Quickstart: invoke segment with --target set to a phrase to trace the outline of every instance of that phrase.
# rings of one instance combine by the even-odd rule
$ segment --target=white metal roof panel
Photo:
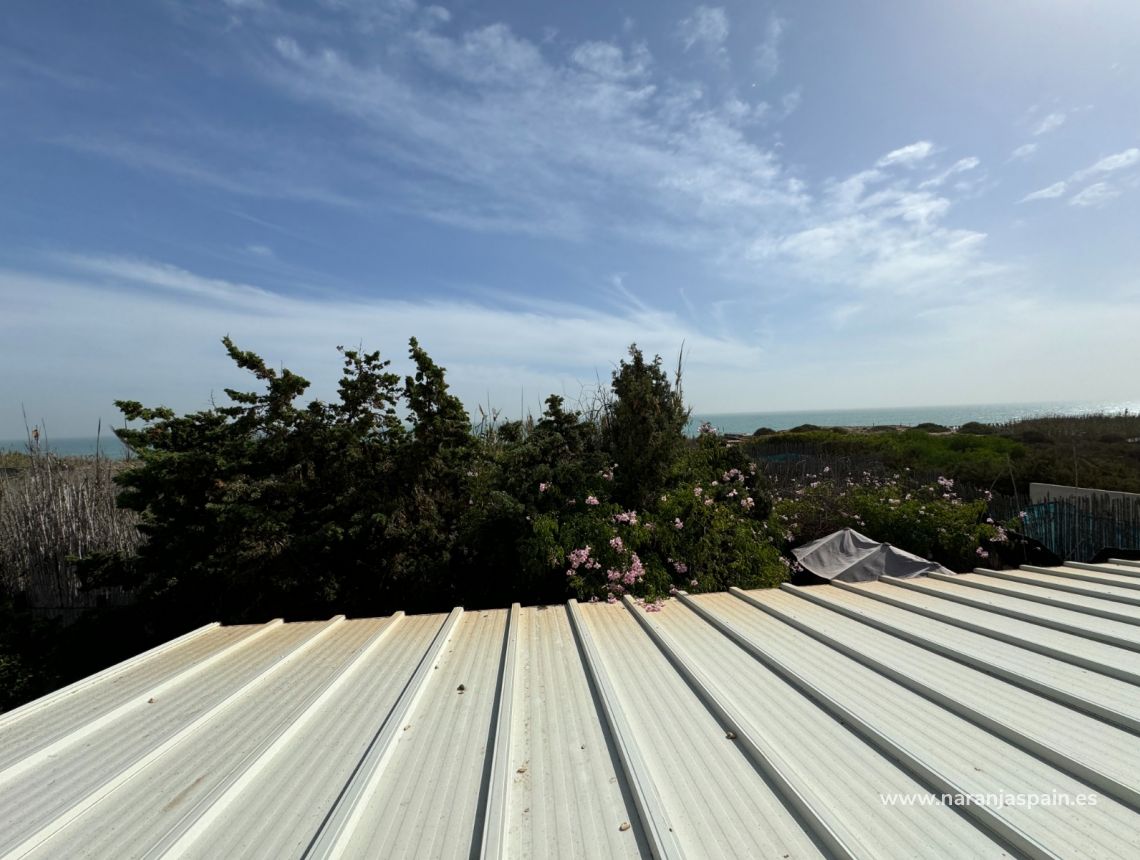
[[[667,857],[1140,857],[1140,605],[1128,571],[1068,565],[1071,576],[1024,570],[873,584],[682,596],[652,614],[631,601],[387,618],[203,628],[0,718],[0,857]],[[943,805],[930,797],[944,792],[1097,795],[1095,806]],[[886,805],[886,794],[916,798],[907,805]]]
[[[1038,626],[1070,632],[1093,641],[1107,642],[1131,650],[1140,650],[1140,626],[1084,613],[1070,608],[1064,608],[995,592],[971,588],[964,583],[938,580],[927,577],[917,581],[894,581],[874,584],[876,589],[868,590],[868,594],[895,594],[890,587],[901,587],[922,595],[929,595],[945,602],[945,607],[940,607],[941,611],[956,604],[980,608],[986,613],[979,617],[992,630],[995,623],[991,613],[1022,620]],[[915,606],[936,606],[912,598]]]
[[[978,568],[975,573],[946,577],[944,581],[952,581],[970,588],[1002,594],[1059,608],[1066,609],[1131,624],[1140,625],[1140,606],[1117,602],[1097,596],[1095,588],[1083,589],[1079,592],[1058,593],[1049,583],[1005,576],[995,576],[996,571]],[[932,580],[939,581],[945,578],[931,575]]]
[[[589,857],[602,853],[612,857],[636,857],[648,850],[627,785],[611,752],[612,741],[603,725],[567,614],[561,607],[532,607],[521,610],[518,640],[518,665],[513,693],[509,751],[506,766],[510,787],[504,853],[512,857]],[[624,822],[631,822],[630,832],[619,829]]]
[[[1110,641],[1091,639],[1082,628],[1059,629],[1008,616],[999,630],[994,629],[991,611],[941,599],[938,595],[914,589],[912,594],[902,595],[899,586],[886,581],[847,586],[852,594],[875,600],[1013,645],[1086,668],[1118,677],[1133,683],[1140,683],[1140,641],[1134,641],[1131,636]]]

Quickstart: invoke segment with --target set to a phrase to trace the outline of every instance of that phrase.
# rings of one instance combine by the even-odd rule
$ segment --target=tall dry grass
[[[141,541],[135,513],[115,507],[117,488],[113,482],[114,475],[131,464],[102,457],[64,457],[49,453],[32,452],[4,455],[0,460],[0,588],[36,609],[71,609],[125,601],[127,596],[115,588],[86,593],[79,589],[75,560],[99,551],[133,551]]]

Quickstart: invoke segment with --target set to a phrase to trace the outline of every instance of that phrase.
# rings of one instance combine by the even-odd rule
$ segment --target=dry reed
[[[0,463],[0,589],[38,609],[69,609],[126,601],[126,595],[115,589],[81,592],[75,561],[100,551],[134,552],[141,540],[135,513],[116,507],[115,474],[130,464],[101,457],[65,457],[33,451],[27,454],[6,455]]]

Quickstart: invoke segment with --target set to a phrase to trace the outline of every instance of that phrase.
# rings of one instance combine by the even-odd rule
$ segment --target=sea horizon
[[[805,424],[848,427],[893,425],[914,426],[928,422],[954,428],[971,421],[997,424],[1045,415],[1060,415],[1140,413],[1140,400],[1115,400],[1111,401],[1061,401],[1006,403],[798,410],[722,412],[694,412],[686,429],[688,433],[695,434],[702,423],[709,422],[719,433],[750,434],[763,427],[775,430],[786,430]],[[128,452],[122,443],[110,433],[98,436],[41,437],[39,450],[63,456],[93,456],[97,453],[112,459],[126,459]],[[28,448],[27,438],[0,439],[0,452],[25,452]]]
[[[914,426],[925,423],[933,423],[955,428],[972,421],[989,424],[1000,424],[1023,419],[1048,415],[1119,414],[1140,412],[1140,400],[1082,401],[1067,400],[1012,403],[965,404],[828,409],[693,413],[689,426],[694,430],[703,422],[707,422],[722,433],[750,434],[763,427],[775,430],[787,430],[804,424],[851,427],[895,425]]]

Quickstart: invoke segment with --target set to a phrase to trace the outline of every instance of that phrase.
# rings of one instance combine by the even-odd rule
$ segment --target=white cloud
[[[899,164],[906,166],[912,165],[925,159],[933,153],[933,144],[929,141],[922,140],[891,151],[878,160],[877,166],[884,167]]]
[[[802,88],[798,87],[790,91],[783,96],[781,100],[781,105],[784,117],[786,117],[796,110],[801,105],[803,94]]]
[[[108,135],[64,135],[50,142],[74,151],[110,159],[134,169],[158,172],[187,183],[238,195],[281,200],[297,200],[338,207],[354,207],[359,202],[348,193],[332,187],[321,176],[312,181],[306,180],[304,167],[291,162],[292,156],[279,141],[271,149],[259,146],[252,152],[226,152],[227,168],[219,168],[199,155],[189,155],[164,140],[126,139]],[[184,141],[194,136],[195,131],[183,130],[178,135]],[[248,159],[248,164],[234,163],[235,157],[240,161]],[[299,159],[307,162],[311,169],[312,159]]]
[[[1103,158],[1091,165],[1075,172],[1066,180],[1058,182],[1025,196],[1020,202],[1061,197],[1074,185],[1094,176],[1128,169],[1140,163],[1140,148],[1131,148]],[[1069,202],[1073,205],[1083,207],[1098,206],[1119,195],[1120,191],[1102,182],[1097,182],[1072,197]]]
[[[891,160],[881,159],[874,167],[830,183],[823,198],[805,219],[801,227],[774,240],[762,240],[753,246],[753,254],[772,265],[786,259],[795,273],[807,283],[843,285],[849,301],[851,288],[879,295],[890,295],[921,303],[955,285],[983,280],[998,273],[1000,268],[982,258],[985,234],[974,230],[944,226],[943,222],[953,206],[951,198],[930,190],[942,184],[938,177],[915,185],[910,175],[894,176],[883,168],[917,157],[927,158],[927,144]],[[979,160],[969,156],[952,164],[940,174],[942,178],[976,168]]]
[[[920,189],[941,187],[949,178],[955,175],[974,170],[981,164],[980,158],[970,156],[960,159],[949,167],[934,177],[919,184]]]
[[[806,205],[806,194],[775,154],[745,134],[746,128],[768,112],[765,104],[749,104],[733,96],[716,102],[699,86],[654,75],[653,59],[644,45],[625,48],[606,42],[587,42],[571,49],[567,63],[557,63],[539,47],[498,24],[452,36],[417,31],[408,38],[408,61],[426,66],[437,83],[429,88],[383,64],[357,62],[331,49],[306,50],[291,42],[278,45],[277,60],[261,67],[266,78],[292,98],[338,113],[358,127],[358,137],[369,146],[367,157],[351,164],[358,186],[379,171],[386,172],[377,190],[423,216],[469,228],[551,235],[572,239],[609,231],[654,242],[719,244],[737,232],[755,230]]]
[[[1080,179],[1100,173],[1107,173],[1129,168],[1140,163],[1140,148],[1130,148],[1123,151],[1103,158],[1092,165],[1074,174],[1074,179]]]
[[[1064,124],[1067,118],[1066,114],[1062,112],[1054,112],[1041,119],[1032,131],[1035,136],[1039,136],[1054,130]]]
[[[1028,194],[1018,202],[1025,202],[1044,199],[1050,199],[1062,196],[1066,191],[1068,186],[1066,182],[1060,181],[1049,186]]]
[[[636,45],[628,58],[621,47],[607,42],[586,42],[576,47],[571,54],[572,62],[583,69],[604,78],[619,80],[642,77],[647,73],[652,61],[651,55],[644,44]]]
[[[1031,142],[1019,146],[1012,151],[1010,157],[1011,159],[1018,160],[1027,158],[1036,152],[1039,144]]]
[[[1112,199],[1119,196],[1120,192],[1105,182],[1097,182],[1087,187],[1070,198],[1069,204],[1080,207],[1095,207],[1100,206]]]
[[[414,334],[447,370],[450,385],[468,403],[518,404],[520,385],[536,412],[546,394],[567,392],[571,397],[603,378],[634,340],[649,353],[673,357],[685,341],[688,372],[702,383],[714,382],[718,371],[740,378],[760,364],[762,354],[757,345],[727,337],[709,336],[669,314],[629,301],[611,313],[586,306],[525,301],[516,307],[491,307],[471,301],[411,301],[328,293],[302,297],[197,274],[167,264],[138,258],[69,256],[60,259],[70,274],[57,276],[0,270],[0,294],[13,297],[0,320],[0,351],[8,367],[51,388],[53,400],[68,401],[69,416],[113,417],[113,398],[136,398],[181,409],[201,409],[212,391],[251,384],[247,377],[232,368],[217,341],[228,332],[240,346],[259,352],[273,365],[284,364],[314,381],[313,395],[332,397],[339,364],[334,346],[341,344],[380,348],[403,371],[407,338]],[[84,374],[75,373],[75,351],[45,349],[46,342],[60,338],[84,355]],[[5,392],[34,408],[44,393],[14,385]]]
[[[729,33],[729,22],[725,10],[720,7],[712,7],[701,5],[696,8],[691,16],[682,20],[679,25],[679,33],[686,52],[698,47],[713,53],[721,51]]]
[[[769,15],[764,38],[756,52],[756,68],[762,76],[769,79],[775,76],[779,70],[781,61],[780,50],[780,45],[786,25],[785,21],[774,14]]]
[[[320,146],[311,160],[280,161],[279,148],[257,139],[248,151],[261,153],[265,164],[243,170],[211,171],[196,162],[186,168],[156,158],[146,164],[192,181],[240,182],[234,192],[300,193],[323,186],[361,208],[433,220],[464,229],[588,241],[604,236],[664,247],[710,264],[723,290],[756,291],[756,283],[803,279],[832,288],[902,289],[909,272],[924,284],[977,272],[983,235],[977,231],[943,226],[954,201],[949,194],[930,193],[950,177],[978,167],[974,157],[959,159],[917,187],[919,172],[897,170],[934,164],[935,144],[923,139],[885,154],[874,167],[819,191],[809,186],[752,127],[778,121],[799,101],[800,89],[792,89],[779,107],[744,100],[734,93],[714,96],[697,80],[681,80],[659,68],[645,45],[595,41],[549,47],[521,37],[500,23],[466,30],[444,31],[414,26],[393,34],[386,54],[360,54],[327,46],[322,36],[277,37],[273,53],[250,53],[249,60],[266,84],[315,111],[313,127],[320,126],[320,110],[335,114],[353,143],[324,158]],[[690,19],[714,43],[722,43],[729,24],[706,5]],[[826,248],[854,229],[860,248],[845,246],[832,263],[804,243],[812,235],[827,235]],[[845,211],[844,194],[857,211]]]
[[[380,348],[404,373],[407,337],[414,334],[447,370],[452,389],[470,405],[491,402],[513,418],[522,388],[526,407],[537,414],[547,393],[564,393],[571,401],[603,380],[632,340],[670,360],[686,340],[686,385],[700,411],[733,411],[762,405],[772,409],[882,405],[921,401],[925,392],[962,403],[977,400],[976,380],[998,364],[1011,366],[1040,343],[1063,339],[1072,349],[1040,354],[1032,376],[992,377],[986,385],[991,398],[1119,397],[1119,366],[1140,361],[1140,304],[1119,301],[1112,295],[1040,295],[1040,284],[1020,291],[1017,278],[1003,278],[1003,290],[961,282],[956,290],[941,290],[921,307],[897,297],[850,296],[758,321],[755,328],[783,331],[782,338],[736,338],[702,333],[697,325],[631,299],[613,312],[563,303],[520,300],[516,307],[490,307],[467,301],[411,301],[330,293],[304,298],[194,273],[155,261],[115,257],[69,257],[67,276],[0,270],[0,293],[6,297],[0,328],[0,359],[9,370],[8,412],[0,412],[0,437],[20,433],[19,402],[61,436],[92,433],[97,418],[114,419],[113,398],[129,398],[182,411],[208,407],[212,392],[256,387],[250,377],[232,366],[217,340],[226,333],[276,366],[287,366],[314,382],[309,396],[332,397],[339,368],[335,344]],[[892,278],[930,273],[923,254],[907,256],[918,237],[900,236],[894,253],[879,260],[893,265]],[[953,257],[971,238],[961,237],[940,252]],[[740,308],[721,304],[720,317],[732,317]],[[1109,352],[1097,347],[1106,339],[1120,346]],[[1021,323],[1014,332],[1007,325],[1012,317]],[[978,338],[992,346],[979,352]]]
[[[663,329],[692,339],[704,333],[710,355],[723,356],[729,343],[754,349],[760,324],[788,294],[808,307],[862,306],[861,321],[920,311],[937,297],[992,277],[998,268],[984,257],[985,233],[951,221],[958,187],[946,179],[979,168],[973,156],[942,165],[933,142],[924,139],[894,150],[864,169],[820,186],[809,184],[753,126],[779,121],[780,107],[712,93],[700,81],[679,79],[658,66],[645,46],[602,41],[547,46],[519,36],[502,24],[468,30],[412,28],[392,38],[385,52],[359,53],[327,46],[321,34],[278,38],[272,53],[251,52],[249,62],[278,95],[308,107],[314,129],[330,114],[350,144],[325,157],[321,147],[310,147],[311,161],[278,161],[278,148],[258,140],[251,150],[264,154],[266,176],[275,168],[278,187],[329,186],[348,189],[361,211],[396,211],[400,216],[426,218],[471,230],[557,238],[568,241],[623,240],[665,249],[706,268],[714,297],[700,305],[692,328],[671,323]],[[617,315],[604,324],[631,340],[643,318]],[[159,285],[181,283],[179,273],[161,268],[135,272]],[[88,259],[85,276],[113,277],[104,260]],[[114,277],[126,278],[139,261],[116,261]],[[208,293],[199,299],[231,307],[233,296]],[[243,187],[260,188],[261,175],[240,173]],[[423,331],[418,316],[405,315],[411,333]],[[648,304],[647,286],[624,286]],[[797,306],[792,324],[812,312]],[[574,308],[573,318],[593,316]]]

